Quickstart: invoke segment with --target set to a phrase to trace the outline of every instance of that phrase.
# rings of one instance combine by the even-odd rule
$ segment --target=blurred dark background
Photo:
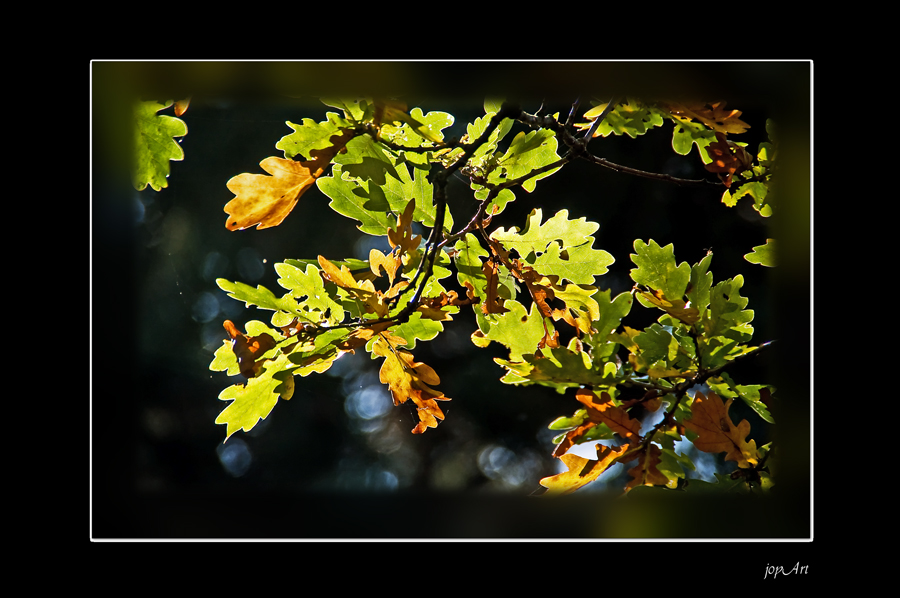
[[[810,383],[810,62],[270,63],[95,62],[91,64],[92,157],[91,532],[93,538],[337,538],[810,537]],[[281,153],[274,144],[291,130],[284,121],[323,120],[328,109],[314,98],[319,94],[400,95],[411,108],[452,113],[457,120],[444,136],[463,135],[467,123],[482,115],[485,96],[518,98],[525,111],[566,115],[576,97],[603,101],[620,94],[727,102],[753,128],[732,140],[745,141],[754,156],[770,117],[779,124],[782,173],[774,217],[760,218],[746,197],[733,209],[721,204],[719,191],[684,188],[625,175],[578,161],[539,183],[533,195],[522,192],[492,224],[521,227],[532,208],[542,207],[546,218],[562,208],[600,224],[595,244],[617,259],[598,285],[617,294],[628,290],[634,239],[674,243],[677,262],[697,263],[711,247],[714,282],[742,274],[758,342],[779,339],[777,347],[731,372],[738,383],[776,385],[773,427],[736,401],[731,417],[750,420],[756,442],[779,441],[778,485],[770,497],[709,497],[651,490],[616,499],[628,476],[620,465],[600,482],[560,500],[538,499],[540,478],[559,472],[547,424],[577,409],[573,396],[536,386],[517,388],[499,383],[503,370],[490,358],[507,356],[500,344],[477,350],[468,337],[476,327],[471,311],[463,310],[436,340],[417,344],[414,354],[440,374],[446,420],[421,436],[409,434],[416,418],[405,405],[395,408],[377,375],[380,362],[363,353],[341,359],[329,372],[297,379],[296,394],[248,433],[239,432],[223,444],[225,429],[213,421],[226,404],[216,396],[235,380],[207,368],[225,336],[221,321],[269,320],[271,312],[248,309],[217,288],[218,276],[280,291],[273,265],[288,258],[365,257],[372,239],[328,207],[328,198],[313,187],[280,227],[227,232],[223,207],[232,196],[225,181],[242,172],[260,173],[259,160]],[[185,116],[184,161],[171,162],[167,189],[135,191],[128,177],[129,108],[134,99],[170,100],[193,97]],[[682,158],[671,150],[671,124],[637,137],[594,139],[590,151],[623,165],[690,178],[707,176],[695,151]],[[780,267],[772,270],[748,263],[742,257],[769,237],[778,238]],[[471,216],[467,186],[457,181],[449,190],[457,228]],[[636,303],[625,323],[640,329],[658,317]],[[700,477],[724,466],[720,458],[696,454]]]

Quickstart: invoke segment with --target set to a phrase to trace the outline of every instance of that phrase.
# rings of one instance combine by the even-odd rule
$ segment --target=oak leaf
[[[238,230],[256,226],[259,230],[279,225],[294,208],[300,196],[310,188],[323,173],[337,153],[344,149],[346,143],[355,136],[352,131],[348,130],[331,138],[333,145],[323,150],[317,150],[310,152],[316,156],[312,160],[301,162],[275,157],[268,157],[260,162],[261,168],[272,176],[244,173],[231,178],[225,186],[236,196],[225,205],[224,210],[229,216],[226,221],[226,229],[231,230]]]
[[[411,431],[415,434],[421,434],[428,428],[437,427],[437,419],[443,420],[445,416],[435,401],[451,400],[430,386],[440,384],[440,379],[431,367],[423,363],[415,362],[411,353],[400,348],[407,340],[386,332],[378,335],[372,346],[372,353],[385,358],[379,373],[379,378],[382,383],[388,384],[395,407],[410,400],[415,404],[420,422]]]
[[[674,116],[698,120],[714,131],[729,134],[742,134],[751,126],[738,118],[743,113],[738,110],[725,110],[726,102],[716,102],[707,104],[682,104],[672,103],[664,104],[663,107]]]
[[[396,229],[388,229],[387,234],[388,240],[392,248],[400,248],[400,252],[409,254],[417,249],[421,241],[421,235],[414,235],[411,226],[415,209],[415,198],[411,198],[398,220]]]
[[[636,445],[640,438],[641,422],[631,418],[623,407],[614,405],[609,394],[604,392],[599,400],[591,390],[585,388],[581,388],[576,391],[576,399],[585,405],[585,414],[587,421],[566,433],[562,440],[553,451],[553,457],[561,457],[593,428],[601,423],[606,425],[609,429],[626,439],[630,445]]]
[[[752,168],[752,156],[742,147],[727,140],[726,135],[717,131],[716,136],[717,141],[710,144],[705,148],[712,162],[703,166],[709,171],[717,173],[726,187],[730,187],[733,174],[743,172]]]
[[[639,295],[648,302],[661,309],[690,326],[700,320],[700,314],[697,308],[688,306],[688,302],[686,302],[682,299],[668,299],[662,290],[654,290],[651,292],[640,292]]]
[[[629,449],[628,444],[617,447],[610,447],[599,444],[595,446],[598,454],[598,460],[590,460],[576,455],[566,454],[559,458],[567,467],[568,471],[541,479],[540,484],[548,489],[545,495],[569,494],[595,480]]]
[[[318,256],[318,262],[322,270],[322,277],[348,292],[352,297],[364,304],[366,313],[373,313],[380,318],[385,317],[390,310],[383,294],[375,290],[374,283],[370,279],[357,280],[350,271],[348,267],[343,265],[340,268],[322,256]]]
[[[728,414],[733,398],[723,404],[722,400],[716,393],[710,393],[706,396],[698,391],[691,406],[692,417],[683,421],[684,427],[700,435],[693,443],[696,448],[705,452],[726,452],[725,461],[732,460],[737,462],[739,467],[745,468],[757,465],[758,455],[755,440],[745,441],[750,431],[750,423],[744,419],[735,427]]]
[[[481,305],[481,309],[484,315],[505,313],[509,311],[504,305],[504,299],[498,295],[498,289],[499,282],[498,273],[498,265],[491,260],[487,260],[482,267],[482,271],[486,279],[485,291],[486,295],[484,300]]]
[[[641,451],[637,465],[627,471],[632,478],[625,487],[626,492],[637,486],[644,485],[655,485],[671,487],[672,481],[661,472],[657,467],[661,462],[662,450],[656,444],[650,444],[646,451]]]
[[[584,405],[591,420],[604,423],[612,430],[624,438],[631,444],[636,444],[640,439],[641,422],[631,418],[623,408],[615,405],[607,392],[603,392],[598,402],[596,394],[588,389],[579,389],[576,393],[576,399]]]
[[[425,139],[440,144],[442,140],[441,136],[431,131],[429,126],[419,121],[409,114],[407,104],[401,101],[393,100],[385,100],[375,99],[373,102],[374,106],[373,121],[377,127],[384,123],[405,123],[409,125],[413,131]]]
[[[266,333],[256,336],[248,336],[243,333],[229,320],[225,320],[223,325],[232,341],[232,349],[238,360],[241,374],[249,379],[258,375],[262,364],[259,360],[263,354],[275,347],[276,341],[272,336]]]

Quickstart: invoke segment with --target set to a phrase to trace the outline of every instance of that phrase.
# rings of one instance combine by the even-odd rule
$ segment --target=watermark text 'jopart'
[[[765,579],[772,575],[774,580],[779,574],[784,576],[794,574],[808,574],[808,565],[801,566],[799,562],[797,562],[792,569],[786,570],[781,566],[775,566],[767,564],[764,577]]]

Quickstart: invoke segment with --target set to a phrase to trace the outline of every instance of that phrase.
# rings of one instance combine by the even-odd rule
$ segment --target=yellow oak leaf
[[[407,343],[404,338],[385,333],[380,333],[371,347],[374,354],[385,358],[379,373],[379,378],[382,383],[388,384],[394,404],[399,405],[410,399],[416,405],[419,422],[411,432],[415,434],[421,434],[428,428],[438,427],[437,419],[444,420],[444,415],[435,401],[451,400],[430,386],[440,384],[440,379],[431,367],[423,363],[415,362],[411,353],[398,347]]]
[[[380,276],[382,268],[386,272],[389,278],[389,284],[393,285],[397,270],[402,266],[402,261],[400,257],[391,252],[386,255],[377,249],[373,248],[370,250],[369,259],[370,269],[376,276]]]
[[[597,443],[598,460],[591,460],[575,455],[570,454],[562,455],[559,459],[567,466],[568,471],[541,479],[540,484],[548,489],[545,495],[552,495],[569,494],[595,480],[629,449],[628,444],[617,447],[609,447]]]
[[[397,229],[388,229],[387,234],[388,240],[392,248],[400,247],[400,254],[405,253],[410,254],[418,248],[421,240],[421,235],[413,235],[411,226],[413,219],[413,215],[415,208],[415,198],[412,198],[398,219]]]
[[[732,398],[723,404],[722,399],[716,394],[711,392],[707,397],[698,391],[691,405],[692,417],[683,421],[684,427],[700,435],[693,443],[696,448],[705,452],[726,452],[725,460],[737,461],[739,467],[746,468],[756,465],[759,460],[755,440],[746,442],[746,438],[750,431],[750,423],[743,419],[736,427],[727,413],[732,403]]]
[[[272,176],[244,173],[232,177],[225,186],[236,196],[225,205],[224,210],[229,216],[226,220],[226,229],[231,230],[240,230],[255,226],[259,229],[263,229],[279,225],[294,208],[300,196],[316,183],[317,178],[321,176],[335,155],[343,149],[348,141],[353,138],[353,132],[348,130],[331,138],[333,145],[323,150],[313,151],[314,159],[302,162],[275,157],[268,157],[260,162],[261,168]]]

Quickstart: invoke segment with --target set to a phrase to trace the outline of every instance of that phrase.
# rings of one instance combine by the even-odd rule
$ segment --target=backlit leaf
[[[617,447],[609,447],[597,443],[598,460],[592,460],[569,454],[562,455],[560,459],[567,467],[568,471],[541,479],[540,484],[548,489],[545,495],[552,495],[569,494],[595,480],[629,449],[628,444]]]
[[[353,136],[352,132],[346,130],[343,134],[334,136],[331,140],[333,144],[326,149],[313,151],[315,158],[309,161],[297,162],[276,157],[268,157],[259,164],[271,176],[244,173],[231,178],[227,184],[228,189],[237,196],[225,205],[224,211],[230,215],[225,224],[228,230],[237,230],[256,226],[261,229],[279,225],[294,208],[300,196],[308,190],[322,174],[333,158]]]
[[[685,261],[676,266],[673,243],[661,248],[652,238],[647,244],[638,238],[634,243],[634,247],[637,253],[630,256],[632,261],[639,267],[631,270],[631,278],[639,284],[645,285],[655,290],[660,290],[670,300],[683,298],[691,275],[691,268]]]
[[[162,104],[151,101],[135,103],[133,110],[134,126],[134,169],[132,175],[132,183],[138,191],[145,189],[148,183],[156,192],[168,186],[167,179],[170,170],[169,161],[181,161],[185,155],[180,145],[175,141],[174,137],[184,137],[187,133],[187,125],[177,117],[156,114],[161,110],[172,105],[172,101]]]
[[[753,251],[743,256],[748,262],[759,264],[763,266],[772,267],[776,267],[776,243],[774,239],[767,239],[766,244],[753,247]]]
[[[750,423],[743,419],[736,427],[728,415],[733,398],[724,403],[716,393],[705,394],[697,392],[691,405],[692,416],[683,422],[685,427],[699,435],[693,443],[696,448],[705,452],[726,452],[725,460],[737,461],[739,467],[747,468],[757,464],[758,455],[754,439],[747,442],[746,438],[750,431]]]
[[[399,347],[406,343],[406,339],[383,333],[376,338],[372,348],[373,354],[385,358],[379,373],[380,382],[388,384],[395,406],[410,400],[415,404],[420,422],[411,430],[415,434],[421,434],[428,428],[437,427],[437,419],[444,420],[444,415],[435,401],[440,400],[451,400],[430,386],[440,384],[440,379],[431,367],[425,364],[415,362],[411,353]]]

